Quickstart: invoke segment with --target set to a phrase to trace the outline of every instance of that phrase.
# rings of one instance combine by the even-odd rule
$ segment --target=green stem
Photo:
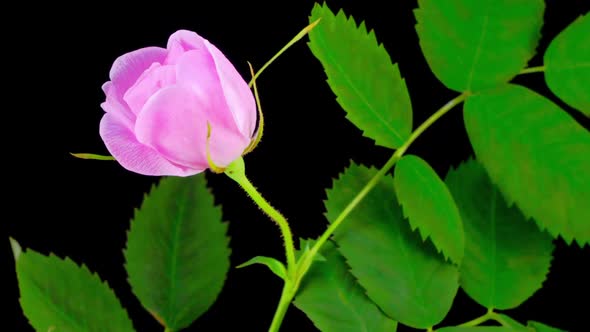
[[[403,145],[399,148],[379,171],[344,209],[321,236],[312,248],[308,257],[305,257],[309,260],[308,264],[302,264],[302,270],[298,276],[300,281],[311,264],[315,255],[350,213],[375,186],[381,179],[395,164],[403,155],[414,141],[427,129],[440,118],[454,107],[462,102],[468,97],[468,93],[463,93],[450,101],[438,110],[417,128],[410,136]]]
[[[309,254],[304,256],[301,262],[297,263],[297,269],[293,273],[291,268],[296,266],[290,262],[295,262],[294,254],[293,244],[291,234],[286,221],[279,213],[276,220],[283,233],[287,253],[288,269],[291,277],[295,273],[295,279],[286,279],[284,286],[269,332],[277,332],[281,324],[285,314],[291,302],[297,291],[301,281],[311,265],[315,256],[324,244],[348,215],[376,185],[404,154],[412,143],[428,128],[445,114],[468,97],[468,93],[463,93],[450,101],[438,110],[416,129],[405,142],[392,156],[378,172],[365,186],[330,225],[310,250]],[[244,175],[243,180],[239,181],[235,179],[263,210],[274,220],[274,218],[271,214],[274,210],[259,194],[251,185]],[[231,170],[228,175],[234,179]],[[290,256],[293,255],[292,261]]]
[[[169,328],[165,328],[164,332],[173,332],[173,330]]]
[[[254,201],[279,227],[282,234],[285,245],[287,264],[288,269],[295,267],[295,252],[293,239],[291,230],[285,217],[280,212],[270,205],[266,199],[262,196],[247,178],[244,178],[244,181],[240,183],[246,192]]]
[[[245,175],[245,168],[243,159],[239,158],[228,166],[225,173],[231,178],[239,184],[242,188],[251,198],[259,208],[269,216],[278,226],[282,235],[284,243],[287,263],[288,278],[292,277],[296,267],[295,250],[292,233],[285,217],[277,210],[262,196]]]
[[[490,319],[492,319],[495,313],[490,309],[487,313],[483,315],[474,319],[459,325],[456,326],[458,327],[472,327],[477,326],[489,320]]]
[[[545,66],[535,66],[537,67],[532,67],[523,69],[519,74],[519,75],[524,74],[534,73],[543,72],[545,71]]]
[[[281,296],[270,327],[268,332],[278,332],[283,320],[288,308],[292,302],[296,290],[293,289],[293,285],[291,281],[287,280],[286,279]]]

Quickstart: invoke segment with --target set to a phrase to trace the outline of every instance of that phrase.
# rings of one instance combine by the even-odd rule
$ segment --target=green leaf
[[[430,237],[437,249],[443,253],[446,259],[450,258],[454,263],[459,264],[463,258],[465,239],[461,217],[452,196],[444,183],[430,166],[422,159],[413,155],[405,155],[396,165],[394,180],[396,194],[403,208],[404,216],[408,218],[413,231],[419,230],[423,241]]]
[[[468,135],[478,160],[484,165],[493,182],[497,185],[509,204],[516,203],[526,217],[533,217],[540,227],[547,230],[556,238],[559,234],[569,243],[575,238],[579,244],[590,243],[590,185],[590,133],[564,111],[547,99],[528,89],[520,86],[510,84],[500,89],[480,93],[467,99],[464,109],[464,120]]]
[[[358,26],[352,17],[347,18],[342,10],[336,15],[325,5],[316,4],[311,12],[310,23],[321,18],[320,22],[309,34],[309,46],[315,57],[319,59],[328,77],[328,82],[338,101],[347,114],[347,118],[378,145],[390,148],[399,148],[406,140],[412,131],[412,111],[410,99],[405,82],[402,78],[397,64],[392,64],[390,57],[382,45],[378,44],[374,32],[367,32],[364,22]]]
[[[509,327],[499,326],[487,326],[465,327],[458,327],[446,327],[435,330],[438,332],[520,332],[517,330],[513,329]]]
[[[334,245],[329,241],[322,246],[322,253],[326,260],[321,262],[314,262],[301,284],[294,303],[296,307],[303,311],[312,321],[317,328],[323,332],[344,332],[371,331],[396,332],[397,322],[384,315],[379,309],[365,294],[364,290],[358,284],[350,272],[343,257],[339,254]]]
[[[494,313],[495,319],[497,321],[503,326],[509,327],[518,332],[532,332],[528,328],[512,318],[507,315],[499,313]]]
[[[464,225],[466,238],[465,255],[460,268],[460,285],[469,296],[484,307],[503,310],[517,307],[541,288],[549,269],[553,251],[552,238],[545,232],[540,231],[534,223],[528,222],[519,209],[515,206],[509,207],[481,164],[473,160],[469,160],[447,174],[446,182],[458,205]]]
[[[527,326],[535,332],[565,332],[567,331],[563,330],[546,325],[535,321],[527,321]]]
[[[414,11],[417,21],[416,30],[418,34],[420,46],[431,69],[437,78],[446,86],[457,91],[476,91],[495,86],[509,81],[521,71],[535,52],[543,21],[544,4],[543,0],[447,0],[443,1],[429,0],[418,0],[419,8]]]
[[[146,309],[164,326],[175,331],[187,326],[207,310],[215,301],[223,286],[230,264],[229,259],[230,251],[226,234],[228,224],[222,223],[221,209],[214,206],[214,200],[207,188],[203,174],[190,177],[164,177],[145,199],[141,207],[136,213],[128,235],[127,248],[125,252],[127,270],[132,290]]]
[[[286,280],[287,276],[287,272],[285,267],[283,263],[274,258],[270,257],[261,256],[257,256],[237,266],[236,268],[241,268],[249,266],[255,264],[261,264],[267,266],[273,273],[281,278],[281,279]]]
[[[118,332],[134,331],[132,324],[113,291],[97,275],[90,272],[87,267],[78,265],[68,258],[62,259],[53,255],[45,256],[29,249],[17,255],[16,264],[16,269],[20,293],[20,304],[25,315],[36,331],[76,332],[85,331],[109,331]],[[16,241],[11,240],[11,247],[21,249]]]
[[[343,224],[335,231],[334,240],[350,266],[352,273],[366,290],[368,295],[388,316],[401,323],[416,328],[422,329],[430,327],[442,321],[450,309],[458,288],[458,269],[443,259],[429,242],[423,243],[418,233],[413,233],[405,220],[395,195],[393,179],[385,176],[350,214]],[[327,191],[326,207],[328,219],[331,223],[373,176],[378,171],[353,164],[334,183],[332,189]]]
[[[557,36],[551,42],[546,51],[544,56],[545,74],[545,79],[548,86],[560,99],[579,110],[587,116],[590,116],[590,28],[590,14],[579,17]]]

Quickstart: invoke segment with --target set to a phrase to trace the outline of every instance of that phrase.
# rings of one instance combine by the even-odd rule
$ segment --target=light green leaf
[[[469,160],[447,174],[446,182],[458,205],[464,225],[466,238],[465,256],[460,268],[460,285],[469,296],[484,307],[503,310],[517,307],[539,290],[549,271],[553,248],[551,235],[541,231],[534,223],[527,221],[518,208],[508,206],[495,185],[491,181],[482,165],[473,160]]]
[[[499,326],[478,326],[474,327],[446,327],[435,330],[438,332],[520,332],[516,330],[509,327]]]
[[[313,263],[309,271],[302,282],[294,303],[296,307],[303,311],[322,332],[346,332],[369,331],[396,332],[397,323],[386,316],[379,309],[365,294],[364,290],[356,281],[350,272],[343,257],[337,252],[335,245],[328,241],[322,248],[322,253],[326,260]]]
[[[352,273],[366,290],[368,295],[388,316],[401,323],[416,328],[422,329],[430,327],[442,321],[450,309],[458,288],[458,271],[455,266],[444,261],[443,257],[437,254],[435,249],[430,242],[423,243],[418,233],[412,233],[403,215],[395,195],[393,179],[385,176],[376,186],[359,204],[336,231],[334,239],[350,267]],[[333,183],[333,188],[327,191],[326,207],[328,219],[331,223],[373,176],[378,171],[353,164]]]
[[[590,116],[590,14],[579,17],[557,36],[551,42],[544,55],[545,75],[545,79],[548,86],[558,97],[573,107],[575,107],[587,116]]]
[[[443,253],[446,259],[450,258],[454,263],[459,264],[463,258],[465,239],[461,217],[452,196],[444,183],[430,166],[422,159],[413,155],[406,155],[397,163],[394,178],[395,190],[399,201],[403,208],[404,216],[409,219],[412,230],[419,230],[423,240],[430,237],[437,249]]]
[[[316,239],[308,239],[300,238],[300,250],[296,250],[295,256],[298,261],[302,261],[301,257],[305,256],[310,253],[311,248],[315,245]],[[326,261],[326,258],[320,253],[322,252],[316,252],[313,258],[313,261]]]
[[[497,185],[509,204],[516,203],[526,217],[533,217],[542,230],[546,228],[553,237],[560,235],[569,243],[575,238],[580,245],[590,242],[590,171],[590,133],[565,112],[549,100],[526,88],[510,84],[500,89],[483,92],[467,99],[464,110],[464,120],[468,135],[478,160],[483,164],[492,180]]]
[[[102,282],[98,276],[90,272],[87,267],[78,265],[68,258],[62,259],[53,255],[45,256],[29,249],[17,255],[16,264],[16,269],[20,293],[20,304],[25,315],[36,331],[49,331],[53,330],[57,332],[104,331],[123,332],[134,331],[132,324],[113,291],[109,287],[106,282]],[[20,248],[17,242],[12,240],[12,246]]]
[[[527,326],[535,332],[565,332],[567,331],[563,330],[546,325],[535,321],[527,321]]]
[[[128,235],[127,247],[125,251],[126,265],[132,290],[146,309],[162,324],[168,328],[175,331],[187,326],[207,310],[213,304],[221,290],[228,272],[230,251],[226,234],[228,224],[222,223],[221,209],[214,206],[214,200],[207,188],[203,174],[190,177],[164,177],[145,199],[141,207],[136,213]]]
[[[414,11],[417,21],[416,30],[418,34],[421,48],[432,71],[443,84],[456,91],[477,91],[504,83],[509,81],[521,71],[534,54],[543,22],[544,2],[540,0],[447,0],[443,1],[429,0],[418,0],[419,8]]]
[[[412,128],[412,111],[410,99],[405,82],[402,78],[397,64],[393,64],[387,52],[377,41],[373,31],[368,33],[364,23],[357,25],[352,17],[347,18],[342,10],[336,15],[325,5],[316,4],[311,13],[310,22],[321,19],[319,23],[309,34],[309,46],[312,52],[321,63],[328,77],[328,82],[338,101],[347,114],[347,118],[378,145],[390,148],[399,148],[410,135]]]
[[[267,266],[273,273],[281,278],[281,279],[286,280],[287,276],[287,272],[285,267],[283,263],[271,257],[257,256],[237,266],[236,268],[241,268],[249,266],[255,264],[261,264]]]

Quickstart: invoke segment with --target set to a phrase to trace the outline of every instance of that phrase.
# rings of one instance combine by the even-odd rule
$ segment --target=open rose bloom
[[[102,86],[107,99],[101,105],[105,112],[100,124],[100,134],[108,150],[123,167],[131,171],[146,175],[190,176],[202,172],[209,167],[206,150],[207,138],[207,123],[212,128],[209,143],[210,156],[214,164],[224,167],[241,156],[252,140],[256,123],[256,104],[252,93],[247,84],[226,57],[212,44],[193,32],[181,30],[170,36],[166,49],[157,47],[148,47],[128,53],[116,59],[110,72],[110,80]]]

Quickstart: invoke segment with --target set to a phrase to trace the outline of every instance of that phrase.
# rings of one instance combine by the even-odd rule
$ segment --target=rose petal
[[[110,113],[114,116],[118,117],[122,121],[125,126],[129,128],[133,128],[135,119],[135,115],[129,110],[129,108],[125,102],[121,100],[120,95],[116,89],[117,88],[109,81],[103,84],[102,89],[107,99],[100,105],[105,112]]]
[[[205,169],[192,169],[176,166],[162,157],[153,149],[142,144],[137,141],[134,134],[130,131],[128,127],[121,123],[117,117],[110,113],[106,113],[103,117],[100,123],[100,134],[108,150],[115,159],[126,169],[133,172],[145,175],[160,176],[190,176],[201,172]]]
[[[219,49],[209,42],[205,41],[206,46],[214,60],[221,85],[225,95],[226,102],[242,135],[250,138],[253,134],[256,123],[257,112],[255,100],[253,94],[245,80],[240,75],[232,64]]]
[[[135,84],[128,89],[123,98],[133,113],[136,115],[140,112],[148,99],[159,90],[164,87],[172,85],[176,83],[176,72],[174,66],[163,66],[158,63],[153,63],[137,80]]]
[[[200,49],[186,52],[180,57],[176,66],[177,78],[179,84],[190,87],[193,92],[200,100],[210,122],[214,122],[218,125],[224,126],[227,130],[232,131],[237,134],[241,133],[232,114],[227,105],[223,91],[220,83],[215,64],[207,49]]]
[[[110,77],[118,92],[123,94],[134,84],[144,71],[148,69],[153,63],[162,63],[166,57],[167,53],[167,50],[159,47],[148,47],[127,53],[117,58],[114,62],[110,72]]]
[[[194,32],[186,30],[179,30],[171,35],[168,41],[167,47],[168,51],[168,55],[165,61],[166,64],[176,64],[178,60],[184,52],[192,50],[204,49],[205,47],[203,43],[205,39],[200,36]]]
[[[208,168],[208,164],[206,156],[207,122],[209,121],[212,127],[210,142],[211,157],[218,166],[226,166],[241,155],[248,142],[223,126],[216,123],[214,119],[207,119],[207,105],[187,86],[176,85],[165,88],[156,93],[146,104],[142,113],[138,116],[135,128],[135,132],[138,139],[142,143],[152,147],[167,159],[177,164],[196,169]]]

